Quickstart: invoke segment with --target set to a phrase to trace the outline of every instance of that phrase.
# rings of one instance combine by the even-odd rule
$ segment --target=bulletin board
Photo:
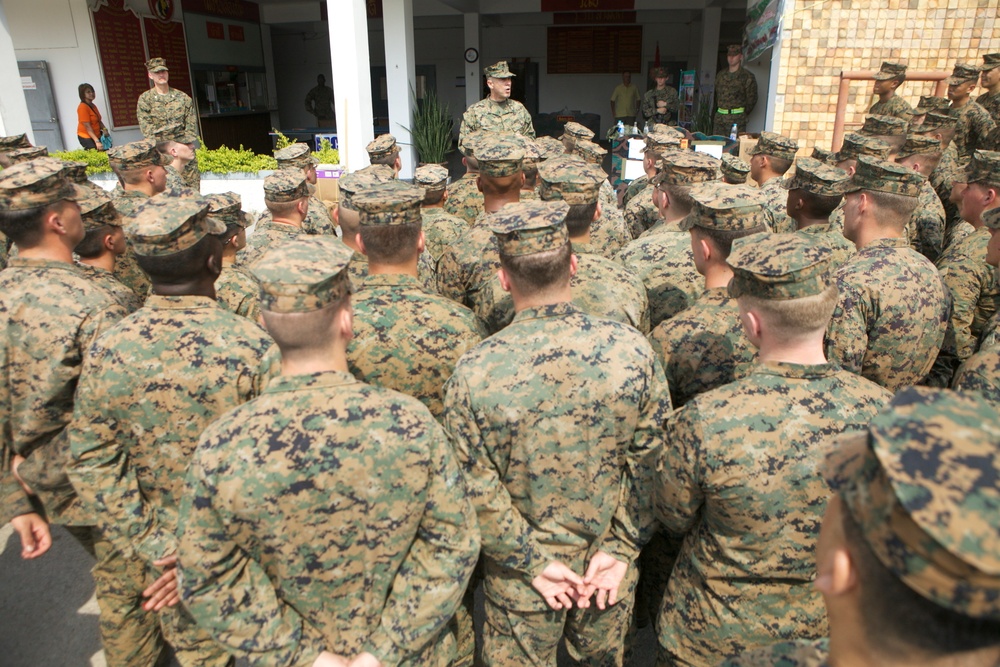
[[[641,71],[642,61],[642,26],[552,26],[548,28],[547,45],[547,73],[554,74],[619,73],[626,71],[635,72]]]

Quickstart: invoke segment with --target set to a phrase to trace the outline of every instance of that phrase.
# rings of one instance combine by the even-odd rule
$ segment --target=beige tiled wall
[[[841,71],[877,69],[883,60],[905,62],[911,70],[949,71],[957,61],[982,62],[982,53],[1000,52],[1000,0],[786,0],[773,131],[796,138],[805,153],[815,145],[830,149]],[[848,130],[861,124],[866,110],[876,100],[871,93],[872,82],[856,81],[851,84],[846,120]],[[915,106],[920,96],[933,94],[934,83],[927,81],[904,82],[898,93]]]

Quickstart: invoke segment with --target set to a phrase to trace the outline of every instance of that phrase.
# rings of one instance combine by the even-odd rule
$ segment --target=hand
[[[18,468],[26,459],[22,456],[16,453],[13,457],[11,467],[11,472],[22,488],[27,495],[32,496],[36,495],[33,491],[18,474]]]
[[[176,576],[177,555],[171,555],[155,561],[153,565],[164,569],[163,574],[146,589],[142,593],[143,597],[150,598],[142,605],[145,611],[158,611],[166,607],[178,605],[180,598]]]
[[[578,599],[578,590],[583,588],[583,581],[578,575],[565,565],[557,561],[549,563],[541,573],[532,580],[532,587],[544,597],[547,604],[554,610],[568,609],[572,607],[574,599]]]
[[[33,559],[41,556],[51,547],[52,541],[48,523],[38,513],[27,513],[13,518],[10,523],[20,537],[22,545],[22,550],[21,554],[23,559]]]
[[[349,667],[348,661],[344,658],[324,650],[316,659],[311,667]]]
[[[604,610],[617,602],[619,586],[628,569],[628,563],[620,561],[600,550],[592,558],[584,577],[584,582],[587,588],[580,593],[585,593],[588,600],[596,589],[596,602],[599,609]]]
[[[382,667],[382,663],[378,659],[368,652],[366,652],[359,655],[350,663],[349,667]]]

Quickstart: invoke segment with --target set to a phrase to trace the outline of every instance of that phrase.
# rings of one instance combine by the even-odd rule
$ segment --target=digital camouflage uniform
[[[723,176],[723,180],[727,183],[736,185],[741,184],[745,184],[749,175],[750,169],[749,163],[737,157],[727,154],[723,154],[720,167]]]
[[[143,303],[142,299],[115,277],[113,273],[102,268],[81,263],[77,265],[86,278],[101,290],[110,296],[125,310],[126,314],[131,314],[141,307]]]
[[[779,233],[790,233],[796,231],[797,226],[794,220],[789,217],[787,210],[787,190],[784,176],[774,176],[761,185],[759,192],[769,219],[769,227],[772,232]],[[796,141],[778,134],[770,132],[762,132],[759,141],[750,151],[751,156],[760,154],[770,157],[791,161],[795,160],[798,145]]]
[[[975,102],[989,113],[995,124],[1000,125],[1000,92],[991,94],[989,92],[979,95]]]
[[[663,227],[647,234],[627,245],[619,254],[616,260],[634,273],[645,285],[649,303],[651,327],[655,327],[662,322],[674,316],[693,304],[703,291],[703,280],[695,268],[690,242],[690,235],[676,227]]]
[[[736,123],[739,134],[746,133],[746,121],[756,105],[758,94],[756,81],[753,75],[741,65],[735,73],[725,69],[717,73],[715,83],[715,102],[713,128],[713,135],[729,137],[732,125]],[[719,113],[720,108],[731,112],[728,114]],[[736,109],[743,109],[743,113],[732,113]]]
[[[958,370],[952,384],[953,389],[961,391],[977,391],[1000,408],[1000,346],[994,345],[983,348],[964,362]]]
[[[838,269],[850,260],[857,252],[856,246],[844,237],[842,231],[836,228],[832,224],[824,225],[820,224],[808,226],[797,231],[796,234],[805,235],[811,237],[818,243],[828,248],[832,252],[831,263],[832,270]]]
[[[327,205],[312,192],[312,188],[308,188],[310,193],[308,196],[309,204],[307,215],[302,225],[302,232],[308,234],[315,234],[336,235],[336,225],[333,220]],[[271,223],[272,215],[270,211],[266,209],[261,212],[256,224],[255,231],[264,223]]]
[[[801,190],[808,194],[822,196],[843,196],[850,178],[846,171],[824,163],[813,157],[802,157],[797,160],[795,174],[782,184],[788,191]],[[826,224],[811,224],[799,229],[794,233],[807,236],[814,243],[825,247],[831,251],[830,265],[834,271],[848,261],[856,252],[856,246],[843,236],[842,221],[843,200],[838,208],[830,215],[830,222]],[[834,222],[837,213],[841,213],[839,222]]]
[[[183,92],[171,87],[167,94],[160,94],[153,87],[138,96],[136,111],[140,132],[148,139],[153,138],[157,129],[177,123],[183,124],[185,133],[196,137],[199,136],[198,123],[194,105],[191,98]],[[200,176],[196,158],[187,164],[182,175],[186,186],[200,191]],[[163,58],[154,58],[146,63],[147,70],[167,69]]]
[[[696,397],[667,420],[665,437],[671,445],[660,450],[654,496],[656,516],[667,530],[687,534],[670,579],[658,622],[659,664],[713,665],[748,648],[780,640],[823,637],[826,633],[826,615],[820,594],[813,586],[815,544],[828,490],[817,472],[831,436],[864,427],[891,397],[888,391],[831,363],[810,365],[762,361],[746,377]],[[820,295],[830,283],[828,251],[805,237],[757,234],[736,241],[728,260],[736,273],[729,286],[729,295],[784,300]]]
[[[443,207],[446,212],[462,219],[467,223],[471,225],[484,209],[483,195],[478,189],[477,183],[478,173],[467,173],[458,180],[450,184],[448,188],[448,196]]]
[[[875,102],[869,109],[867,113],[871,115],[881,115],[897,117],[908,122],[912,119],[914,112],[913,108],[903,99],[897,95],[893,95],[890,99],[884,102],[880,101]]]
[[[613,519],[620,521],[630,509],[619,504],[624,479],[649,480],[648,463],[662,445],[662,421],[671,410],[667,388],[652,352],[635,328],[586,315],[567,302],[522,309],[508,328],[482,342],[461,359],[446,387],[445,420],[465,475],[469,496],[475,506],[483,536],[486,607],[483,656],[487,665],[555,665],[556,647],[565,636],[571,658],[588,664],[621,665],[635,582],[633,567],[619,589],[619,602],[602,613],[596,609],[552,611],[529,583],[551,561],[559,561],[579,573],[599,547],[617,553],[609,533]],[[569,240],[563,223],[566,209],[555,202],[529,202],[507,207],[491,221],[509,256],[554,249]]]
[[[431,205],[424,205],[421,209],[422,228],[425,238],[426,248],[432,259],[435,266],[445,250],[467,229],[468,225],[464,220],[445,211],[439,203]],[[436,165],[422,165],[414,171],[414,184],[424,189],[425,196],[439,193],[443,194],[447,187],[448,175],[446,168]]]
[[[183,189],[188,187],[181,175],[172,165],[168,164],[164,166],[164,168],[167,174],[166,185],[166,189],[171,190]]]
[[[301,225],[306,234],[315,234],[336,235],[336,226],[329,208],[323,200],[316,196],[315,178],[307,174],[307,188],[309,192],[309,205],[306,218]],[[279,169],[302,170],[304,174],[314,169],[318,161],[312,154],[307,144],[301,143],[295,143],[282,149],[275,151],[274,155]],[[271,219],[271,215],[269,210],[264,209],[258,222]]]
[[[948,113],[957,119],[957,128],[953,141],[956,145],[959,158],[965,160],[971,157],[977,149],[990,149],[986,139],[997,125],[988,111],[970,98],[960,107],[949,106]],[[953,69],[952,76],[946,80],[949,85],[961,84],[970,81],[976,81],[980,75],[980,67],[959,63]]]
[[[304,228],[282,222],[276,222],[268,211],[258,221],[253,232],[249,237],[247,247],[241,251],[237,258],[237,266],[250,267],[272,247],[284,244],[298,236],[306,233]],[[264,184],[265,202],[282,203],[295,202],[309,196],[308,187],[305,173],[298,169],[282,169],[266,177]]]
[[[638,194],[649,186],[649,179],[647,175],[643,174],[630,182],[626,189],[625,193],[622,200],[622,206],[627,207],[630,201]]]
[[[654,226],[661,218],[660,214],[652,199],[653,188],[648,187],[639,191],[629,202],[624,211],[624,220],[632,239],[637,239],[646,231]]]
[[[122,219],[105,191],[98,188],[85,188],[89,194],[84,198],[77,200],[84,228],[87,233],[108,227],[120,228]],[[130,314],[142,306],[143,300],[135,293],[114,276],[113,272],[87,263],[82,259],[76,264],[87,278],[109,295]]]
[[[1000,312],[999,312],[991,318],[984,328],[980,338],[978,350],[984,350],[989,349],[1000,344]]]
[[[990,239],[989,229],[983,227],[954,244],[938,262],[937,266],[943,281],[950,293],[953,301],[948,335],[954,334],[954,352],[959,363],[976,351],[979,339],[989,321],[997,312],[1000,307],[1000,287],[997,283],[995,268],[986,263],[986,249]]]
[[[530,115],[522,103],[510,98],[498,103],[487,97],[469,106],[464,113],[460,128],[459,143],[460,150],[464,145],[466,139],[472,132],[481,131],[496,133],[511,133],[534,138],[535,132]],[[509,69],[506,61],[501,61],[484,69],[484,73],[487,78],[509,78],[515,76]]]
[[[826,637],[818,640],[801,640],[789,642],[781,642],[770,645],[749,650],[738,656],[729,659],[722,663],[721,667],[828,667],[829,641]]]
[[[256,280],[248,270],[239,266],[225,264],[215,284],[216,300],[226,309],[255,323],[260,323],[259,286]]]
[[[929,180],[923,179],[918,197],[918,204],[907,225],[906,229],[911,248],[919,252],[933,262],[937,260],[943,250],[946,222],[946,213],[937,194]]]
[[[433,295],[438,293],[438,282],[436,269],[429,254],[425,251],[418,256],[418,280],[423,290]],[[355,284],[361,284],[368,276],[368,257],[358,252],[354,252],[348,269],[351,277]]]
[[[590,225],[591,242],[597,253],[607,258],[613,258],[617,253],[631,238],[623,213],[619,208],[617,196],[601,166],[607,150],[587,139],[580,138],[575,141],[574,153],[556,157],[546,160],[547,164],[566,164],[566,160],[572,160],[575,156],[594,166],[595,172],[601,174],[598,197],[601,207],[601,216]]]
[[[680,106],[680,102],[677,90],[670,86],[665,86],[662,90],[655,88],[648,90],[643,96],[640,108],[642,118],[650,123],[676,124],[678,119],[678,113]],[[657,102],[666,102],[666,113],[657,113]]]

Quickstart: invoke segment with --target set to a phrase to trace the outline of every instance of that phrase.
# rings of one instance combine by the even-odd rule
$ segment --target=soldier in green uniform
[[[281,244],[304,233],[303,225],[310,207],[309,192],[305,175],[300,169],[283,169],[266,176],[264,183],[264,202],[267,209],[267,217],[262,216],[249,239],[248,247],[238,254],[238,265],[250,268],[270,247]]]
[[[816,551],[816,587],[822,594],[830,621],[829,639],[783,643],[746,652],[723,667],[813,667],[847,665],[858,667],[928,667],[959,664],[968,667],[993,667],[1000,658],[1000,605],[995,592],[1000,586],[1000,560],[994,547],[999,530],[996,477],[1000,472],[996,443],[1000,440],[1000,425],[995,407],[976,394],[908,387],[861,433],[834,442],[820,471],[837,493],[828,502]]]
[[[444,208],[446,212],[462,219],[470,226],[483,210],[483,193],[478,189],[479,163],[474,154],[480,140],[487,136],[486,132],[478,131],[471,133],[467,136],[463,146],[458,147],[464,156],[462,161],[466,168],[466,172],[459,180],[452,182],[448,188],[448,197],[444,204]]]
[[[573,121],[569,121],[565,124],[563,134],[559,139],[564,147],[566,153],[571,153],[575,152],[576,142],[586,140],[590,141],[594,138],[595,134],[592,130],[581,124]]]
[[[883,141],[890,145],[890,159],[900,149],[905,142],[909,127],[909,123],[901,118],[888,115],[867,115],[863,125],[857,132],[863,136]]]
[[[750,151],[750,177],[760,186],[760,195],[764,201],[765,211],[769,218],[769,228],[773,233],[789,233],[796,230],[795,222],[787,214],[787,192],[783,185],[784,176],[792,166],[799,147],[797,141],[775,133],[766,131],[761,133],[759,141]]]
[[[643,164],[644,174],[638,177],[630,182],[622,199],[622,207],[626,208],[632,199],[649,186],[649,178],[656,173],[655,161],[647,167],[645,163]],[[649,135],[654,133],[671,135],[676,138],[676,142],[669,142],[665,137],[662,141],[665,146],[671,146],[679,148],[681,139],[685,138],[685,133],[675,127],[663,126],[653,128],[649,134],[648,132],[645,140],[648,146],[650,142]]]
[[[909,123],[914,115],[912,107],[904,100],[896,94],[899,87],[904,82],[907,68],[905,64],[888,62],[883,62],[879,70],[874,77],[873,93],[878,96],[879,100],[869,108],[868,114],[892,116],[900,118]]]
[[[113,275],[116,261],[126,251],[126,238],[121,226],[122,220],[109,197],[103,190],[89,189],[86,198],[77,200],[85,232],[83,239],[74,247],[74,253],[78,258],[78,266],[87,277],[109,295],[130,314],[142,306],[143,300]]]
[[[923,177],[912,170],[890,162],[862,155],[857,161],[857,169],[847,187],[844,234],[858,248],[858,253],[837,271],[836,280],[840,298],[827,334],[826,353],[830,359],[892,391],[920,382],[930,370],[944,339],[949,310],[948,291],[931,262],[910,248],[905,236],[905,226],[917,204]]]
[[[249,658],[251,664],[373,667],[380,665],[447,667],[454,657],[454,636],[447,630],[476,562],[480,536],[455,456],[442,429],[419,401],[403,394],[359,382],[348,373],[346,349],[351,338],[350,250],[332,236],[303,236],[269,250],[253,270],[259,280],[264,321],[281,350],[281,375],[272,379],[259,397],[220,418],[201,435],[180,509],[179,574],[183,603],[200,625],[233,653]]]
[[[511,133],[533,138],[535,133],[530,115],[522,103],[510,98],[513,73],[509,69],[507,61],[502,61],[484,68],[484,72],[490,92],[489,96],[473,104],[464,112],[459,135],[459,148],[463,147],[469,134],[481,130],[494,133]]]
[[[326,85],[326,76],[320,73],[317,77],[317,85],[308,91],[304,101],[305,111],[316,118],[316,127],[335,127],[334,92],[332,88]]]
[[[309,205],[306,217],[301,226],[306,234],[319,234],[336,235],[336,226],[329,208],[323,200],[316,196],[316,184],[318,179],[315,168],[318,161],[312,155],[307,144],[301,143],[296,143],[274,152],[279,169],[301,170],[304,174],[309,194],[308,199]],[[258,225],[271,219],[269,210],[265,210],[257,221]]]
[[[446,386],[445,418],[482,531],[486,608],[483,657],[486,665],[555,667],[557,646],[565,639],[570,657],[585,664],[621,665],[635,582],[634,568],[614,555],[625,549],[611,524],[631,524],[632,507],[622,504],[624,479],[648,481],[649,464],[663,443],[661,425],[670,410],[668,391],[654,355],[638,330],[624,324],[584,314],[571,303],[570,279],[575,263],[565,223],[568,205],[563,202],[525,202],[509,204],[489,219],[499,247],[502,283],[512,294],[517,314],[513,323],[463,356]]]
[[[223,245],[222,264],[221,272],[215,283],[216,298],[219,303],[231,311],[247,318],[255,323],[260,323],[259,286],[252,274],[246,268],[236,265],[238,253],[246,247],[247,214],[242,210],[242,199],[235,191],[210,195],[206,198],[210,206],[208,215],[220,221],[227,227],[219,237]]]
[[[649,73],[655,82],[655,87],[649,90],[644,94],[640,108],[642,118],[649,124],[658,123],[668,125],[677,125],[680,102],[677,90],[667,84],[667,74],[665,69],[661,67],[656,67]]]
[[[942,153],[937,165],[930,175],[929,180],[937,195],[945,211],[946,226],[943,247],[947,247],[954,239],[954,229],[962,221],[957,206],[950,198],[954,184],[963,172],[963,167],[958,157],[956,145],[953,140],[957,127],[957,119],[947,114],[947,112],[929,111],[920,126],[914,128],[914,132],[940,141]]]
[[[831,250],[831,268],[836,270],[850,259],[856,252],[856,247],[844,237],[842,230],[831,223],[831,216],[843,202],[850,177],[847,172],[824,164],[814,158],[802,157],[796,161],[795,175],[783,184],[788,189],[787,202],[788,215],[796,222],[797,234],[809,236],[814,242]]]
[[[912,247],[933,262],[937,260],[943,250],[946,224],[946,212],[929,178],[940,161],[942,153],[940,140],[923,135],[913,134],[908,136],[904,145],[895,155],[895,161],[901,165],[913,169],[924,177],[917,206],[907,225],[907,233]]]
[[[1000,125],[1000,53],[993,53],[983,55],[983,63],[981,67],[980,84],[986,91],[977,97],[976,102],[990,114],[995,124]]]
[[[746,121],[756,105],[758,96],[757,85],[754,75],[742,67],[743,56],[741,46],[734,44],[727,47],[728,68],[719,72],[716,76],[715,87],[715,108],[713,126],[713,135],[729,137],[734,123],[737,127],[737,132],[741,134],[746,133]]]
[[[645,147],[643,153],[643,169],[645,173],[645,180],[633,191],[633,195],[625,206],[624,213],[624,219],[632,240],[637,239],[661,219],[657,205],[653,201],[653,189],[648,187],[649,182],[656,174],[658,161],[667,153],[680,150],[680,142],[678,137],[671,133],[650,132],[645,139]]]
[[[591,242],[596,251],[606,258],[612,258],[632,239],[623,214],[619,208],[617,196],[602,166],[607,150],[590,140],[578,140],[575,145],[573,154],[592,166],[599,172],[604,174],[598,192],[601,209],[598,219],[593,222],[590,230]]]
[[[987,140],[997,124],[987,110],[972,100],[971,93],[976,87],[980,74],[981,68],[976,65],[957,63],[953,69],[952,76],[947,79],[948,87],[948,96],[951,101],[949,114],[957,119],[957,127],[954,139],[959,159],[964,161],[970,158],[977,149],[990,148]]]
[[[146,139],[154,140],[156,130],[176,123],[183,124],[185,136],[199,137],[197,117],[192,99],[183,92],[169,86],[169,72],[164,58],[151,58],[146,64],[149,79],[153,83],[153,87],[140,95],[137,102],[136,113],[140,131]],[[200,192],[200,175],[196,157],[186,164],[182,177],[187,187]]]
[[[384,134],[377,137],[372,141],[367,144],[366,149],[371,165],[385,165],[391,167],[394,173],[394,178],[398,177],[401,166],[400,149],[394,136],[390,134]]]
[[[734,271],[728,294],[737,300],[748,339],[759,349],[759,361],[747,377],[699,396],[671,416],[665,426],[668,445],[661,450],[653,496],[656,516],[666,529],[686,535],[664,598],[658,625],[659,653],[657,664],[710,666],[747,648],[787,638],[819,638],[826,634],[826,619],[819,594],[813,586],[813,561],[819,522],[828,491],[817,473],[829,436],[863,428],[891,398],[891,393],[827,360],[823,353],[824,331],[837,302],[829,250],[805,235],[756,234],[736,241],[728,260]]]
[[[739,158],[729,154],[723,154],[720,167],[723,182],[733,185],[740,185],[745,184],[751,169],[749,163]]]
[[[414,171],[414,184],[424,189],[424,195],[420,209],[422,221],[422,228],[425,238],[427,249],[435,265],[448,247],[458,239],[468,226],[464,220],[446,212],[444,207],[450,195],[447,187],[448,179],[448,170],[440,165],[421,165]]]
[[[186,134],[183,123],[174,123],[167,126],[155,129],[153,138],[156,142],[157,148],[165,157],[164,167],[167,173],[167,188],[173,190],[190,187],[184,181],[182,176],[187,164],[195,158],[195,144],[198,136]]]

